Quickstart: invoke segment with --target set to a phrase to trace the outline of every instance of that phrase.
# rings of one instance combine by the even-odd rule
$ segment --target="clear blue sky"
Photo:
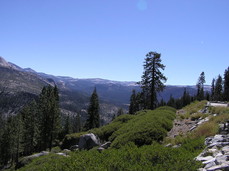
[[[195,84],[201,72],[205,72],[207,84],[210,84],[213,78],[219,74],[223,74],[225,69],[229,66],[229,0],[0,0],[0,56],[3,56],[6,60],[14,63],[22,67],[29,67],[38,71],[56,75],[69,76],[76,78],[101,78],[113,80],[128,81],[140,81],[143,70],[142,65],[146,54],[150,51],[155,51],[162,54],[162,63],[166,65],[164,73],[168,79],[167,84],[178,85],[191,85]]]

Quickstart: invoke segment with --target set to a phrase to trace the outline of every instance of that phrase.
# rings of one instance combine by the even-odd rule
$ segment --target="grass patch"
[[[228,108],[224,107],[209,107],[209,111],[213,114],[227,114],[228,113],[229,115],[229,108],[227,107]]]
[[[193,121],[197,120],[201,118],[203,119],[209,116],[208,114],[198,113],[200,112],[196,113],[195,113],[190,116],[190,119]]]
[[[188,119],[190,116],[191,115],[198,112],[200,110],[204,108],[207,103],[207,101],[205,100],[203,101],[195,101],[183,108],[183,109],[185,112],[185,114],[178,114],[178,118],[183,119]]]

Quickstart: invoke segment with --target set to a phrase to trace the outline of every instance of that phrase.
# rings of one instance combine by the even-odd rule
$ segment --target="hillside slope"
[[[102,140],[111,140],[112,142],[111,148],[101,152],[101,153],[94,149],[87,151],[77,151],[68,153],[69,157],[64,157],[53,154],[35,159],[31,163],[20,170],[24,171],[33,170],[109,170],[153,170],[157,171],[164,170],[195,170],[200,167],[200,163],[193,160],[193,159],[200,151],[203,147],[203,143],[202,139],[195,139],[184,143],[181,148],[168,148],[160,144],[162,140],[166,135],[166,134],[172,127],[172,122],[175,117],[175,110],[169,107],[164,107],[151,111],[142,111],[135,115],[123,115],[118,117],[111,123],[103,127],[88,131],[93,132],[99,136]],[[80,135],[85,134],[83,133],[67,135],[62,145],[66,146],[67,143],[77,143]]]
[[[172,138],[165,138],[161,142],[161,130],[165,129],[165,132],[170,131],[172,122],[175,117],[175,113],[174,109],[166,107],[160,108],[153,111],[141,111],[136,115],[123,115],[118,117],[111,123],[103,127],[88,131],[94,133],[104,140],[111,140],[112,142],[111,148],[99,153],[96,149],[70,152],[67,153],[68,157],[59,156],[54,153],[35,159],[29,164],[20,170],[24,171],[33,170],[141,170],[153,170],[157,171],[174,170],[181,171],[179,170],[195,171],[199,168],[203,167],[202,163],[196,160],[197,155],[200,159],[210,158],[204,156],[214,154],[207,151],[201,152],[204,148],[204,139],[209,136],[215,135],[218,131],[219,123],[223,123],[229,119],[229,108],[209,107],[208,110],[203,113],[203,107],[205,109],[206,101],[195,102],[185,107],[181,113],[177,111],[176,119],[181,121],[189,118],[194,121],[199,122],[204,117],[210,117],[209,120],[198,125],[195,129]],[[68,149],[67,145],[77,144],[81,135],[86,133],[75,134],[67,135],[63,143],[63,145]],[[209,168],[227,168],[224,162],[223,166],[216,165],[212,167],[208,165]],[[221,150],[217,150],[217,154],[228,149],[225,148]],[[210,140],[221,136],[214,136],[214,138],[206,139],[209,144],[209,139]],[[223,161],[223,158],[218,159],[216,155],[216,161]],[[167,135],[162,134],[164,138]]]

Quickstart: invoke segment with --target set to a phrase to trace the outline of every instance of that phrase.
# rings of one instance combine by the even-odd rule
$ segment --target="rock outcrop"
[[[92,149],[92,148],[100,145],[100,140],[92,133],[88,134],[86,134],[81,136],[79,142],[79,148],[80,150],[85,149],[87,150]]]
[[[203,152],[198,156],[196,158],[197,161],[201,161],[203,163],[204,167],[199,169],[199,171],[206,171],[225,170],[229,170],[229,136],[228,131],[229,125],[227,121],[225,124],[220,124],[220,134],[214,135],[216,136],[209,137],[205,139],[205,145],[207,146]]]

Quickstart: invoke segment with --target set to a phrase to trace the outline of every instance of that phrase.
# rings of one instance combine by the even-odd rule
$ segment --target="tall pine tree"
[[[96,88],[95,88],[92,94],[90,99],[90,103],[88,109],[88,118],[85,125],[85,129],[88,130],[94,128],[98,128],[100,125],[99,107],[99,101],[97,93]]]
[[[197,86],[197,100],[204,100],[204,83],[206,82],[205,79],[205,73],[203,72],[201,73],[196,86]]]
[[[219,75],[217,79],[215,84],[215,88],[214,99],[217,101],[222,101],[223,99],[223,81],[221,75]]]
[[[229,67],[225,70],[224,75],[224,100],[229,101]]]
[[[39,123],[40,139],[40,150],[45,150],[48,148],[51,150],[54,141],[57,137],[59,133],[60,129],[60,118],[59,99],[58,90],[56,86],[53,89],[53,87],[49,85],[49,86],[43,88],[41,95],[40,93],[39,102],[39,116],[40,116],[39,120],[40,124]]]
[[[211,100],[214,101],[215,99],[215,79],[212,80],[211,89]]]
[[[139,108],[138,95],[137,95],[135,90],[132,90],[132,94],[130,98],[129,115],[130,114],[135,114],[138,110],[139,112]]]
[[[37,107],[37,103],[34,101],[32,101],[31,104],[23,108],[23,109],[20,113],[21,116],[22,114],[23,131],[23,135],[22,139],[23,139],[22,143],[23,151],[24,155],[29,155],[36,151],[38,136],[38,121],[37,114],[38,116]]]
[[[154,52],[149,52],[146,56],[144,63],[144,71],[143,73],[141,82],[140,82],[142,90],[144,102],[144,108],[149,109],[155,109],[158,101],[157,100],[157,93],[163,90],[165,86],[164,84],[167,80],[167,78],[163,75],[164,74],[160,71],[165,69],[165,64],[164,66],[161,62],[161,54]]]

